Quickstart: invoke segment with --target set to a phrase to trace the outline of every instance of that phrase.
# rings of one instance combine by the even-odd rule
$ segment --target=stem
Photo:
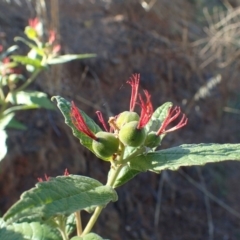
[[[83,236],[90,232],[98,218],[103,208],[103,206],[97,206],[95,210],[88,223],[83,232],[81,236]],[[124,165],[118,165],[114,170],[110,176],[107,182],[106,186],[113,186],[116,179],[120,171]]]
[[[18,88],[13,91],[13,93],[15,93],[24,89],[30,84],[32,83],[42,70],[43,69],[38,69],[34,71],[32,75],[28,78],[26,82],[24,83]]]
[[[56,226],[59,231],[61,234],[63,240],[69,240],[68,236],[65,230],[65,227],[66,223],[64,217],[65,216],[58,216],[55,221]]]
[[[59,228],[58,229],[60,232],[62,236],[62,239],[65,240],[69,240],[68,236],[66,235],[65,231],[61,231],[63,230]]]
[[[81,215],[80,216],[81,212],[80,211],[76,211],[78,212],[75,212],[76,222],[77,232],[77,236],[81,236],[82,232],[82,228]]]
[[[96,207],[96,208],[87,225],[81,235],[82,236],[83,236],[90,232],[92,228],[97,220],[103,208],[102,206],[100,206]]]

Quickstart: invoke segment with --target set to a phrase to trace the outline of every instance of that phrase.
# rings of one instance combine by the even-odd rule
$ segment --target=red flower
[[[139,93],[140,105],[141,109],[141,113],[139,121],[137,128],[140,129],[144,127],[147,124],[151,117],[153,113],[153,107],[151,101],[151,96],[146,89],[145,91],[144,89],[144,93],[146,98],[146,102],[145,103],[141,96]]]
[[[32,18],[34,19],[29,19],[28,22],[30,27],[34,28],[36,31],[37,26],[40,22],[38,18]]]
[[[163,122],[160,128],[157,132],[156,134],[159,136],[159,135],[174,131],[180,128],[181,128],[186,125],[188,120],[184,113],[180,121],[176,126],[171,128],[167,130],[166,129],[167,126],[176,119],[178,118],[181,113],[181,111],[180,107],[174,107],[176,108],[171,107],[168,112],[168,114],[164,121]]]
[[[92,139],[95,140],[97,140],[97,138],[94,134],[88,127],[86,123],[78,109],[75,105],[73,101],[72,100],[71,107],[71,111],[70,113],[72,122],[77,129],[81,132],[82,132]]]

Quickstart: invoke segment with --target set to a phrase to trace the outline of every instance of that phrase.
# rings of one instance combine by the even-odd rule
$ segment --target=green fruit
[[[137,121],[134,121],[127,123],[120,129],[119,134],[119,138],[121,142],[125,145],[133,147],[137,147],[143,144],[146,138],[146,133],[144,128],[140,129],[137,128],[138,124],[138,122]]]
[[[153,148],[159,146],[161,141],[160,137],[157,134],[156,136],[156,132],[150,132],[147,136],[144,144],[146,147]]]
[[[93,140],[92,145],[93,150],[99,157],[106,158],[110,157],[115,153],[118,151],[119,141],[115,136],[113,133],[105,132],[98,132],[98,133],[94,135],[97,137],[97,140]]]
[[[135,112],[125,111],[120,114],[119,115],[116,121],[116,124],[119,129],[121,129],[121,127],[127,123],[134,121],[138,121],[139,119],[139,115]]]

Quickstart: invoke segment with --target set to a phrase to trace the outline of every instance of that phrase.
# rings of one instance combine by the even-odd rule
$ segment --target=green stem
[[[102,206],[97,206],[95,210],[88,223],[83,232],[81,236],[83,236],[90,232],[98,218],[103,208]],[[108,180],[106,185],[109,186],[113,187],[115,181],[119,173],[124,165],[118,165],[114,170],[110,176]]]
[[[58,216],[55,221],[56,226],[59,231],[61,234],[63,240],[69,240],[69,238],[65,230],[66,223],[65,221],[65,217],[63,216]]]
[[[62,236],[62,239],[65,240],[69,240],[68,236],[66,234],[64,230],[63,232],[60,228],[59,230]]]
[[[26,82],[25,82],[18,88],[13,91],[13,93],[19,92],[20,91],[24,89],[29,85],[32,83],[42,70],[40,67],[39,69],[35,70],[32,75],[28,78]]]
[[[80,216],[81,212],[82,211],[77,211],[76,213],[75,211],[76,222],[77,232],[77,236],[81,236],[82,232],[82,228],[81,215]]]
[[[102,206],[100,206],[96,207],[96,208],[87,225],[81,235],[82,236],[83,236],[90,232],[92,228],[97,220],[103,208]]]

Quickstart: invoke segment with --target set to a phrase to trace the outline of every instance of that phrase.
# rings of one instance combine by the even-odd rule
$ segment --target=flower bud
[[[145,141],[144,144],[147,147],[152,148],[156,147],[160,145],[161,139],[156,133],[157,132],[150,132],[147,136]]]
[[[121,142],[125,145],[133,147],[137,147],[143,144],[145,140],[146,136],[146,133],[144,128],[142,128],[138,129],[138,121],[132,121],[128,123],[127,123],[120,129],[119,134],[119,138]]]
[[[95,135],[97,139],[95,140],[93,140],[92,145],[93,150],[98,156],[102,158],[106,158],[110,157],[115,153],[118,151],[119,141],[115,136],[113,133],[105,132],[99,132],[95,134]]]
[[[121,127],[127,123],[134,121],[138,121],[139,119],[139,115],[135,112],[127,111],[125,111],[120,114],[119,115],[116,121],[116,125],[117,125],[120,130],[121,128]]]

